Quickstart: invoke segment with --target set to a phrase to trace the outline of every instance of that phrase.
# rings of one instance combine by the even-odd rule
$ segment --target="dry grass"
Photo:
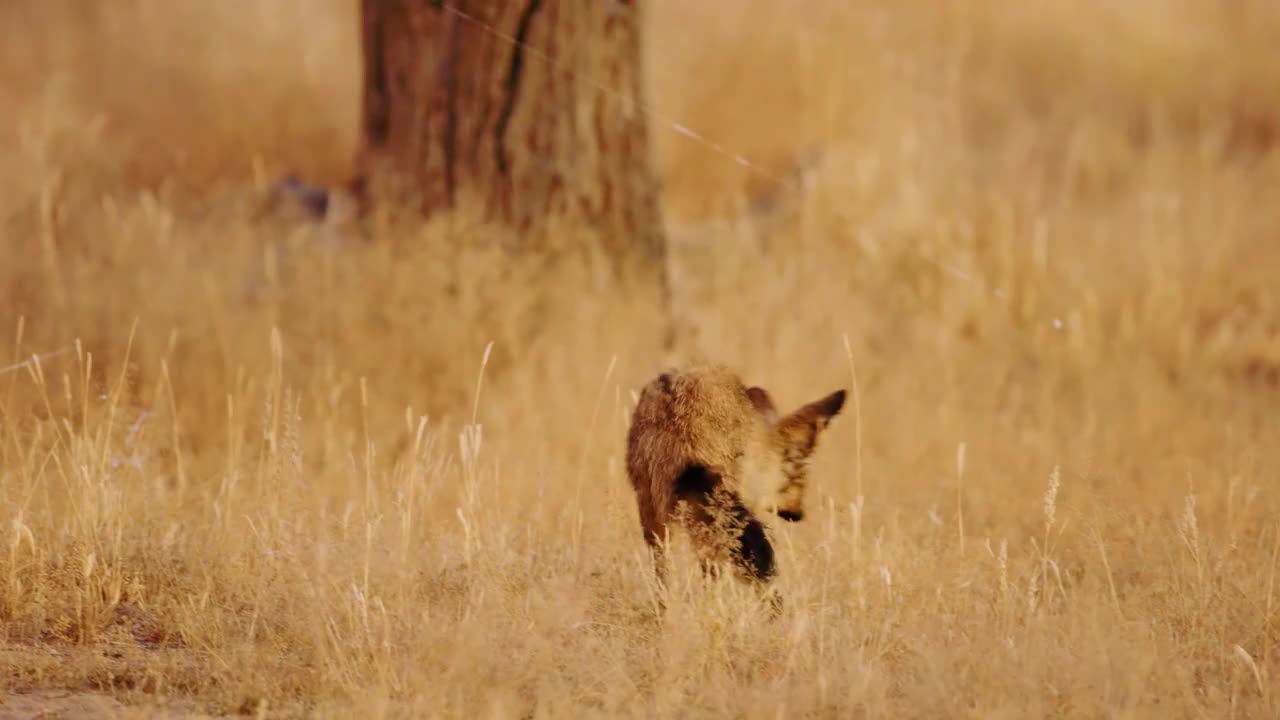
[[[652,2],[651,104],[782,176],[801,164],[808,191],[770,196],[761,178],[663,126],[656,130],[682,301],[699,332],[682,354],[730,361],[789,405],[858,380],[860,415],[850,406],[818,453],[807,521],[775,529],[787,608],[771,622],[740,589],[677,572],[661,619],[620,457],[631,393],[662,366],[647,312],[611,295],[592,272],[547,277],[501,257],[498,230],[442,220],[426,228],[380,227],[371,244],[306,250],[311,234],[252,218],[262,181],[292,167],[323,181],[342,177],[352,149],[355,96],[353,2],[293,0],[259,4],[122,0],[94,13],[68,0],[0,4],[0,322],[5,366],[54,350],[57,354],[0,375],[0,691],[105,691],[116,707],[152,713],[408,716],[1273,717],[1280,709],[1275,586],[1280,448],[1280,220],[1270,203],[1280,182],[1280,61],[1272,48],[1280,17],[1272,3],[1132,2],[859,2]]]

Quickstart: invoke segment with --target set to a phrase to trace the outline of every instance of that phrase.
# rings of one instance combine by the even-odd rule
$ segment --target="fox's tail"
[[[675,481],[674,495],[677,502],[683,501],[687,504],[689,531],[706,550],[712,550],[705,545],[718,545],[727,549],[735,565],[752,579],[763,581],[770,579],[776,571],[773,549],[765,533],[764,526],[744,504],[740,495],[725,483],[720,471],[698,464],[689,464]]]

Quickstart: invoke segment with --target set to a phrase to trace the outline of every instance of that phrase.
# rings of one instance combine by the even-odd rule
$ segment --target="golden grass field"
[[[367,243],[326,244],[318,231],[254,214],[269,182],[290,169],[320,183],[343,179],[355,148],[358,88],[356,13],[352,0],[9,2],[0,3],[0,717],[47,711],[76,716],[469,717],[1266,718],[1280,714],[1280,632],[1275,587],[1280,531],[1280,96],[1280,9],[1268,2],[867,1],[651,0],[648,32],[650,109],[748,157],[769,175],[807,178],[806,190],[788,192],[654,119],[680,310],[695,332],[675,358],[726,361],[789,407],[842,387],[857,391],[817,452],[805,522],[774,526],[786,606],[772,621],[738,584],[704,582],[690,564],[677,566],[660,615],[622,457],[632,393],[665,366],[649,309],[630,305],[593,272],[545,275],[501,255],[501,231],[455,216],[417,228],[382,222]]]

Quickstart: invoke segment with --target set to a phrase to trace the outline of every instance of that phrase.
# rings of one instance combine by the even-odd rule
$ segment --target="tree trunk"
[[[508,223],[531,251],[548,218],[571,218],[593,229],[599,245],[621,271],[626,265],[659,278],[665,295],[665,241],[645,115],[636,102],[642,97],[641,0],[362,0],[364,69],[363,138],[357,177],[362,196],[368,201],[405,203],[423,213],[462,207],[479,210],[484,217]]]

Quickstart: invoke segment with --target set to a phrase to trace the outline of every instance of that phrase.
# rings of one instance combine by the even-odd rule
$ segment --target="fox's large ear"
[[[756,410],[760,413],[769,424],[776,424],[778,419],[777,411],[772,399],[768,392],[760,387],[753,386],[747,389],[747,394]]]
[[[821,430],[825,429],[831,418],[839,414],[846,399],[846,390],[840,389],[823,398],[808,404],[801,409],[797,414],[808,418]]]

